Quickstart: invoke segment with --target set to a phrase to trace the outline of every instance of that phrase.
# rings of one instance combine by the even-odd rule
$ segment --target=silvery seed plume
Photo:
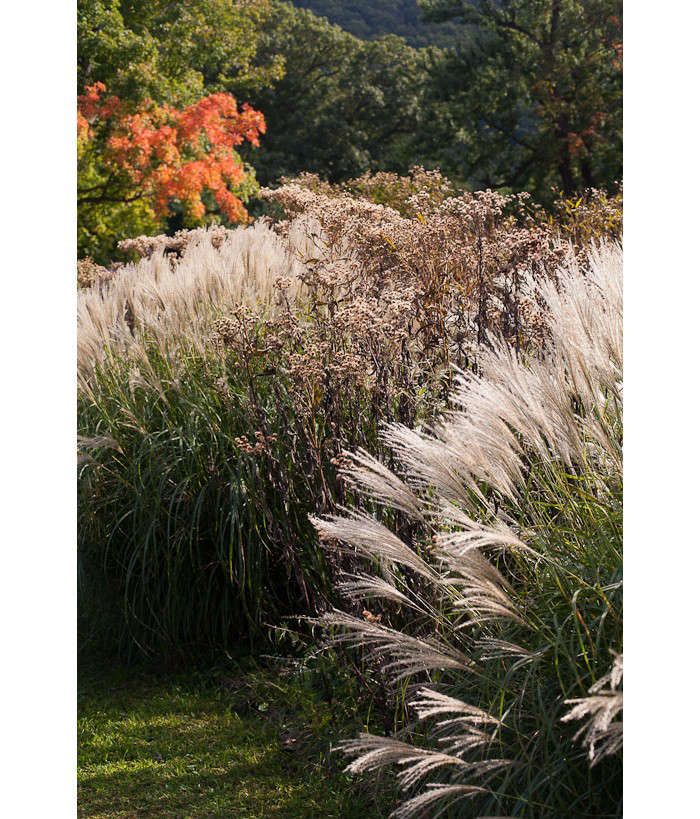
[[[443,750],[449,754],[462,757],[464,755],[472,752],[476,749],[482,749],[489,746],[495,736],[491,733],[477,728],[464,719],[456,718],[444,722],[433,730],[432,739],[443,746]]]
[[[405,634],[399,631],[334,610],[324,615],[316,621],[327,630],[334,628],[339,630],[328,638],[328,645],[342,644],[352,647],[363,647],[368,649],[371,655],[384,661],[382,667],[397,681],[412,675],[432,670],[449,668],[467,671],[473,666],[472,661],[462,652],[456,648],[434,639],[420,639]]]
[[[590,763],[594,765],[606,756],[613,754],[622,748],[623,740],[623,721],[613,721],[623,711],[623,692],[618,688],[622,681],[623,673],[623,654],[614,654],[614,659],[610,671],[589,688],[589,697],[566,700],[564,703],[575,706],[562,718],[562,722],[584,719],[588,719],[575,735],[573,739],[577,739],[583,734],[583,744],[588,746]]]
[[[113,449],[121,453],[122,450],[118,442],[113,437],[101,435],[95,436],[89,436],[77,435],[77,444],[79,449],[95,449],[106,448]]]
[[[433,690],[423,688],[417,693],[420,698],[412,700],[411,705],[417,712],[419,720],[423,721],[438,716],[454,715],[436,722],[431,732],[432,737],[445,747],[445,751],[460,756],[477,748],[489,745],[493,739],[493,730],[501,725],[502,721],[482,710],[453,697],[449,697]],[[486,730],[490,725],[491,731]]]
[[[389,424],[382,433],[383,442],[393,450],[394,454],[401,465],[401,469],[409,485],[423,492],[434,488],[443,497],[450,501],[467,506],[472,506],[474,496],[485,502],[480,489],[477,485],[468,464],[464,467],[452,454],[441,439],[406,427],[400,424]]]
[[[599,423],[607,414],[606,408],[612,396],[621,401],[622,328],[621,275],[622,254],[620,246],[613,245],[591,251],[590,264],[585,276],[576,268],[561,271],[559,290],[549,281],[540,286],[551,311],[550,324],[552,339],[550,354],[544,361],[523,362],[502,340],[491,338],[491,348],[480,357],[481,374],[466,372],[458,375],[453,401],[461,407],[461,414],[468,422],[460,421],[460,412],[453,414],[440,433],[446,439],[451,431],[467,446],[479,445],[481,437],[492,429],[501,439],[504,425],[511,429],[542,458],[558,457],[566,466],[586,460],[580,425],[616,458],[618,451],[611,443],[609,425]],[[518,448],[511,439],[511,454],[495,446],[489,454],[491,464],[500,462],[505,475],[518,475],[517,460]],[[584,402],[584,421],[573,412],[570,400],[575,397]]]
[[[366,557],[375,558],[391,563],[399,563],[409,567],[419,574],[431,580],[436,577],[435,571],[415,552],[386,527],[374,518],[361,512],[348,511],[346,516],[332,515],[322,518],[310,516],[310,520],[322,539],[333,539],[354,548]]]
[[[451,576],[444,582],[458,589],[459,595],[453,600],[453,605],[456,610],[465,610],[469,616],[469,622],[461,624],[460,629],[468,625],[502,619],[511,620],[523,626],[527,626],[515,603],[507,594],[499,583],[495,583],[475,573],[472,577],[466,578]]]
[[[405,513],[415,519],[421,519],[423,515],[419,500],[405,483],[383,464],[364,450],[360,449],[355,454],[344,450],[342,454],[352,462],[352,465],[339,471],[350,486],[360,491],[367,497]]]
[[[411,705],[417,712],[419,719],[423,720],[445,714],[457,714],[475,724],[501,725],[501,720],[483,710],[456,698],[448,696],[438,691],[427,688],[421,688],[416,693],[417,698],[412,701]]]
[[[337,748],[347,755],[359,755],[346,768],[346,772],[357,773],[376,770],[391,764],[412,765],[407,770],[400,773],[399,778],[405,788],[406,779],[413,780],[419,779],[434,768],[444,765],[452,765],[463,767],[467,764],[461,759],[427,749],[420,748],[391,738],[362,733],[357,739],[342,741]],[[423,763],[421,768],[415,769]]]
[[[471,624],[482,623],[503,618],[509,619],[522,625],[526,625],[515,601],[509,594],[510,585],[495,565],[483,555],[479,549],[464,549],[456,554],[450,549],[442,549],[438,547],[433,552],[435,558],[441,562],[443,573],[440,580],[441,585],[451,592],[450,597],[452,606],[455,611],[464,610],[469,613],[469,620],[458,627],[463,628]]]
[[[515,500],[515,486],[519,480],[523,465],[519,459],[520,445],[511,428],[499,416],[493,415],[479,422],[464,410],[445,414],[444,420],[435,425],[435,434],[444,449],[460,466],[461,475],[469,475],[469,488],[481,502],[482,508],[488,506],[478,483],[485,483],[504,497]],[[459,370],[456,374],[456,384],[460,384]],[[457,399],[457,393],[453,393],[453,398]]]
[[[394,764],[410,766],[397,775],[402,788],[407,789],[413,787],[433,770],[447,766],[455,767],[466,773],[483,773],[512,764],[507,760],[490,760],[486,762],[467,762],[459,757],[411,745],[389,737],[382,737],[366,733],[360,735],[357,739],[345,741],[339,746],[339,750],[348,755],[362,754],[346,767],[346,772],[355,773],[375,770]]]
[[[118,442],[113,438],[109,436],[89,436],[77,435],[77,447],[78,451],[77,460],[77,466],[79,467],[87,463],[96,464],[95,460],[89,453],[90,450],[101,449],[112,449],[122,454],[124,454]]]
[[[402,803],[391,815],[394,819],[409,819],[414,816],[425,816],[426,809],[431,808],[430,816],[436,819],[458,801],[472,797],[478,793],[488,793],[487,789],[478,786],[466,785],[446,785],[428,784],[425,791],[417,796]]]
[[[526,367],[501,340],[492,340],[493,350],[485,352],[481,359],[482,373],[478,375],[467,372],[458,375],[456,394],[458,401],[461,393],[467,394],[460,400],[468,402],[468,416],[473,426],[484,429],[503,423],[514,430],[521,442],[541,459],[546,460],[556,457],[568,467],[580,457],[581,444],[577,421],[566,391],[559,378],[544,362],[530,362]],[[503,465],[511,472],[514,464],[510,460],[518,454],[514,448],[511,456],[504,456],[512,463]]]
[[[564,362],[574,387],[593,406],[599,399],[597,385],[601,384],[618,395],[621,388],[623,351],[622,320],[623,295],[622,288],[622,251],[619,245],[613,243],[590,248],[585,275],[580,274],[574,261],[571,271],[580,275],[569,275],[565,290],[558,291],[551,282],[542,284],[541,291],[552,317],[551,328],[555,351]]]
[[[540,656],[540,652],[532,652],[522,647],[511,642],[491,637],[485,637],[476,641],[475,648],[480,660],[488,660],[508,658],[508,659],[517,658],[524,662],[528,662],[535,659]],[[516,663],[513,667],[515,668],[518,664]]]
[[[336,587],[341,595],[349,599],[364,598],[368,599],[377,598],[386,599],[401,604],[418,611],[425,613],[426,609],[418,603],[404,594],[391,583],[375,576],[362,573],[349,575],[347,580],[338,583]]]
[[[440,534],[437,538],[441,551],[447,552],[456,557],[470,550],[476,549],[503,548],[521,552],[533,557],[538,557],[537,552],[527,545],[507,526],[499,521],[495,521],[490,526],[473,519],[460,508],[451,503],[442,501],[439,506],[440,519],[443,524],[449,527],[448,531]]]

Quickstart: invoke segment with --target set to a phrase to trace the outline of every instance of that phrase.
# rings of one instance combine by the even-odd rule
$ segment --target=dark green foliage
[[[162,376],[163,395],[129,386],[129,365],[113,365],[97,377],[93,403],[83,395],[79,401],[79,433],[88,436],[109,435],[115,442],[112,447],[92,448],[79,473],[79,556],[87,584],[80,584],[82,623],[92,629],[82,634],[84,641],[175,656],[196,653],[207,646],[224,647],[239,639],[260,637],[263,624],[318,606],[329,587],[324,561],[306,515],[316,508],[322,485],[308,454],[286,427],[283,384],[274,389],[260,378],[254,405],[237,361],[227,366],[191,355],[185,359],[176,386],[171,365],[154,349],[148,354],[153,368]],[[236,438],[249,436],[262,425],[280,441],[267,458],[243,455]]]
[[[306,11],[278,2],[265,28],[258,54],[259,60],[266,64],[279,54],[284,60],[285,76],[271,87],[261,89],[251,95],[250,102],[266,116],[267,133],[261,142],[261,149],[245,154],[255,167],[258,180],[265,185],[275,184],[281,175],[290,176],[305,171],[314,172],[332,181],[347,179],[371,170],[405,171],[416,163],[411,141],[421,119],[426,78],[423,57],[398,37],[388,37],[372,42],[364,42]]]
[[[400,40],[385,37],[370,43],[359,41],[306,11],[279,4],[268,24],[258,57],[264,64],[280,54],[285,60],[286,77],[252,97],[254,104],[267,116],[268,130],[261,151],[251,156],[263,184],[273,184],[279,176],[311,171],[336,182],[372,169],[404,172],[414,164],[441,168],[449,177],[473,189],[527,190],[546,205],[552,204],[552,187],[568,194],[592,187],[611,189],[621,177],[621,12],[619,0],[598,0],[594,3],[510,0],[502,3],[426,3],[427,10],[437,19],[456,19],[463,37],[450,48],[415,51]]]
[[[622,163],[622,0],[476,0],[425,0],[424,5],[434,20],[456,19],[469,26],[472,36],[468,44],[432,57],[430,103],[425,121],[432,125],[421,129],[419,152],[433,157],[447,174],[454,174],[476,188],[490,187],[529,191],[545,204],[552,201],[552,186],[567,193],[593,187],[608,188],[621,179]]]

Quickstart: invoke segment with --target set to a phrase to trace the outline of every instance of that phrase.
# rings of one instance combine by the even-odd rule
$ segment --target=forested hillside
[[[421,47],[433,44],[445,47],[454,43],[464,36],[463,28],[453,23],[426,23],[421,20],[422,13],[416,0],[322,0],[293,0],[295,6],[311,9],[317,15],[326,17],[332,22],[358,37],[365,39],[375,39],[386,34],[394,34],[404,37],[409,44],[415,47]]]

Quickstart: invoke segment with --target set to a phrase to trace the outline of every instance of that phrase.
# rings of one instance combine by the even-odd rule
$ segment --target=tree
[[[167,217],[172,228],[201,221],[202,210],[220,213],[227,222],[245,219],[243,204],[255,188],[254,175],[233,149],[241,143],[234,131],[213,141],[206,125],[207,117],[218,116],[236,131],[246,117],[257,116],[253,145],[264,130],[263,116],[247,108],[234,114],[235,104],[227,94],[235,84],[237,95],[244,99],[282,74],[281,60],[273,54],[264,65],[255,60],[263,25],[271,11],[271,0],[78,0],[78,48],[77,73],[79,101],[78,255],[91,253],[96,261],[110,261],[120,238],[162,230]],[[185,140],[183,126],[188,117],[202,128]],[[120,142],[126,148],[120,153],[115,147]]]
[[[434,55],[431,70],[433,85],[432,130],[423,134],[423,150],[435,153],[445,170],[454,172],[473,185],[529,190],[545,200],[553,185],[568,194],[585,187],[606,187],[621,178],[622,96],[621,38],[622,0],[420,0],[430,20],[455,19],[471,28],[470,42],[449,53]]]
[[[123,100],[136,103],[146,99],[178,105],[189,105],[208,93],[231,91],[231,83],[235,80],[237,90],[249,93],[281,75],[281,61],[273,55],[265,66],[255,62],[262,26],[271,12],[271,0],[78,0],[78,51],[77,82],[79,95],[88,86],[101,81]]]
[[[116,240],[136,233],[158,231],[170,211],[178,212],[186,225],[201,224],[208,213],[219,213],[229,223],[246,221],[247,212],[243,204],[257,187],[253,170],[244,165],[235,149],[245,141],[257,146],[266,126],[263,115],[246,104],[239,110],[235,99],[229,94],[221,93],[209,95],[182,109],[148,100],[134,107],[114,95],[105,96],[105,84],[97,82],[78,97],[78,255],[90,254],[96,262],[109,261]]]
[[[370,42],[362,41],[304,9],[297,9],[286,3],[276,3],[264,28],[258,54],[263,63],[280,54],[284,61],[284,77],[250,95],[253,104],[265,113],[270,133],[255,161],[258,178],[265,184],[272,184],[282,177],[310,170],[334,182],[355,177],[368,170],[384,169],[406,171],[416,160],[409,148],[409,141],[419,122],[426,76],[421,54],[394,35]]]
[[[416,0],[355,0],[351,3],[344,0],[293,0],[296,6],[308,9],[318,16],[325,17],[345,30],[357,37],[368,40],[375,39],[388,34],[395,34],[402,37],[413,47],[421,47],[429,45],[448,46],[456,43],[461,34],[459,25],[452,23],[435,24],[422,22],[420,18],[420,11]]]

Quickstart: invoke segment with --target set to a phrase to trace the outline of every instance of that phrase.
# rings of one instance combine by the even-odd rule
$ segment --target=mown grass
[[[264,668],[250,664],[168,676],[133,667],[104,669],[93,663],[80,673],[78,699],[78,816],[83,817],[208,817],[212,816],[261,817],[360,817],[367,819],[389,815],[393,799],[392,787],[357,782],[342,772],[344,761],[329,750],[338,738],[367,725],[366,705],[356,696],[350,678],[334,679],[328,689],[334,691],[330,701],[317,674],[292,672],[279,664]]]

